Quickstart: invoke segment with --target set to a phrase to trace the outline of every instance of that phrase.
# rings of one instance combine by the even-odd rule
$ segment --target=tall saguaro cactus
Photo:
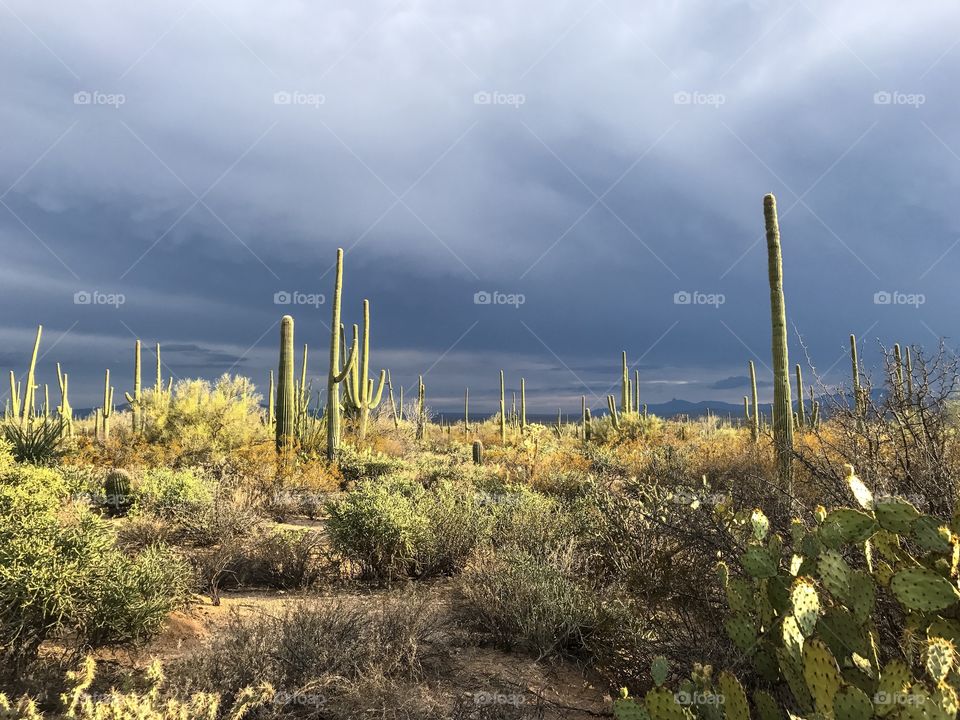
[[[20,425],[21,429],[25,429],[35,413],[35,396],[36,382],[35,373],[38,354],[42,333],[42,325],[38,325],[33,351],[27,377],[26,383],[23,389],[22,406],[22,412],[20,416]]]
[[[806,424],[806,417],[803,396],[803,386],[801,365],[797,363],[795,367],[797,395],[797,423],[799,428],[804,428]]]
[[[103,407],[100,414],[100,418],[102,422],[102,440],[105,442],[109,440],[110,428],[110,419],[112,415],[112,410],[114,394],[114,389],[110,384],[110,370],[106,368],[105,375],[105,379],[103,403]]]
[[[68,396],[69,387],[68,382],[69,382],[68,373],[61,373],[61,368],[59,363],[56,364],[58,382],[61,394],[61,403],[58,409],[58,414],[63,424],[63,432],[68,436],[72,436],[73,432],[73,415]]]
[[[356,360],[355,351],[351,351],[350,356],[344,359],[344,368],[340,369],[340,356],[342,327],[340,318],[343,274],[343,249],[338,247],[335,275],[332,309],[330,357],[327,388],[327,455],[330,460],[335,460],[339,448],[341,436],[341,416],[340,385],[346,378]]]
[[[506,444],[506,416],[504,371],[500,370],[500,401],[499,405],[500,435],[502,444]]]
[[[768,269],[770,290],[773,370],[774,374],[773,435],[780,482],[783,489],[788,495],[792,494],[793,424],[788,352],[787,329],[783,282],[781,242],[774,194],[767,194],[763,200],[768,259]]]
[[[751,384],[753,416],[751,422],[751,435],[754,442],[758,442],[759,436],[760,423],[759,414],[759,407],[756,374],[754,362],[751,360],[749,363],[749,371]]]
[[[141,342],[138,338],[135,343],[134,374],[134,390],[133,394],[125,393],[125,397],[132,410],[132,426],[134,434],[142,432],[143,426],[143,408],[141,394]]]
[[[520,427],[521,433],[525,432],[527,427],[526,412],[526,402],[525,379],[521,377],[520,388],[521,397],[520,414]]]
[[[275,420],[275,383],[273,370],[270,370],[269,375],[268,405],[267,412],[267,424],[268,428],[273,429]]]
[[[622,351],[622,379],[621,402],[621,414],[629,414],[631,407],[632,397],[631,399],[629,372],[627,360],[627,355],[626,351]]]
[[[295,426],[296,408],[297,401],[294,377],[294,319],[286,314],[281,320],[280,353],[277,380],[276,417],[275,434],[277,451],[287,450],[293,446]]]
[[[370,314],[369,301],[365,299],[363,303],[363,325],[361,349],[361,354],[353,364],[348,383],[345,387],[345,405],[356,413],[360,419],[360,438],[365,437],[369,419],[370,411],[376,409],[381,401],[386,381],[386,370],[381,370],[378,387],[374,393],[374,380],[369,377],[370,347]],[[354,324],[354,339],[357,334],[358,327]]]

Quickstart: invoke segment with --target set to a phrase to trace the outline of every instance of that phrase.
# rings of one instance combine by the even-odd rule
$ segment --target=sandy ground
[[[610,700],[604,688],[572,664],[557,662],[538,662],[526,655],[509,653],[493,648],[466,646],[453,648],[449,670],[434,690],[454,701],[458,699],[469,704],[521,704],[530,709],[528,717],[574,720],[610,716]],[[226,625],[233,611],[246,615],[262,612],[273,614],[281,610],[283,605],[302,596],[297,593],[285,593],[281,591],[223,591],[219,605],[213,605],[208,597],[197,595],[189,608],[172,614],[163,633],[146,646],[137,650],[116,649],[99,652],[97,659],[128,668],[143,668],[154,658],[168,664],[202,646],[204,641]],[[328,595],[348,602],[375,603],[380,601],[383,592]],[[442,603],[448,602],[450,583],[429,584],[429,593]]]

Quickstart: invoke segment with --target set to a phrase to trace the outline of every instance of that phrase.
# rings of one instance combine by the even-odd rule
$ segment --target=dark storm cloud
[[[329,316],[330,268],[337,245],[346,247],[345,322],[358,322],[363,297],[372,300],[374,364],[390,366],[397,381],[410,387],[423,372],[435,404],[454,403],[468,384],[479,408],[493,406],[501,366],[513,384],[523,375],[544,412],[617,385],[621,349],[638,365],[650,403],[672,398],[736,400],[744,387],[730,384],[753,358],[763,388],[769,381],[769,308],[760,196],[772,190],[780,202],[789,319],[829,383],[844,379],[846,336],[924,344],[954,333],[953,284],[960,257],[958,220],[951,211],[960,165],[955,79],[960,59],[954,36],[960,9],[952,4],[703,2],[560,4],[544,2],[428,5],[382,2],[302,5],[221,2],[84,6],[15,0],[3,4],[1,133],[6,140],[0,172],[4,367],[26,368],[36,322],[45,323],[45,374],[57,359],[70,368],[75,405],[94,401],[103,367],[129,377],[134,337],[165,344],[171,373],[212,377],[233,367],[262,384],[276,361],[277,321],[286,312],[297,319],[297,341],[311,346],[310,376],[321,382]],[[804,358],[799,339],[791,336],[791,361]]]
[[[710,389],[722,390],[743,389],[745,390],[751,388],[751,382],[749,376],[731,376],[715,381],[709,385]],[[773,383],[757,380],[758,387],[771,387]]]

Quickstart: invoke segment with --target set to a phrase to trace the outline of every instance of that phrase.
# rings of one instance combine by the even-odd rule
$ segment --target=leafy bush
[[[452,573],[461,568],[474,548],[490,535],[491,517],[473,490],[444,481],[427,490],[416,481],[396,477],[385,480],[363,482],[343,497],[328,504],[328,528],[333,547],[345,558],[358,565],[363,576],[384,580],[405,576],[414,577]]]
[[[64,631],[75,631],[77,642],[94,644],[141,639],[156,631],[164,618],[180,598],[186,582],[186,567],[167,551],[155,548],[131,560],[117,549],[108,525],[82,505],[62,502],[66,488],[60,476],[49,470],[18,471],[16,483],[0,483],[0,651],[13,669],[32,659],[44,639]]]
[[[340,449],[337,458],[337,464],[343,480],[347,482],[356,482],[381,478],[395,472],[401,468],[403,463],[395,458],[368,450],[358,450],[350,446],[345,446]]]
[[[261,398],[250,379],[225,374],[212,384],[205,380],[181,380],[174,387],[172,397],[163,392],[159,397],[152,389],[144,393],[147,423],[144,436],[149,441],[177,448],[182,462],[197,464],[209,464],[222,461],[233,451],[243,446],[269,441],[268,433],[262,422]]]
[[[145,512],[163,517],[172,517],[177,514],[197,511],[212,504],[214,495],[210,484],[194,470],[175,470],[160,467],[146,469],[133,485],[133,513]]]
[[[243,559],[238,561],[236,572],[238,580],[243,583],[282,589],[310,588],[318,579],[321,571],[320,561],[322,542],[320,534],[310,530],[292,530],[276,530],[255,539]]]

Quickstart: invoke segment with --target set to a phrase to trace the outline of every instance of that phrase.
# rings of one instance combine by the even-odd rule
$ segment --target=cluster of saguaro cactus
[[[360,354],[353,363],[345,386],[344,407],[352,416],[360,418],[359,434],[362,439],[366,434],[370,412],[379,406],[386,381],[386,370],[381,370],[378,387],[374,393],[375,381],[369,377],[370,343],[370,318],[369,301],[365,299],[363,303],[363,321],[362,340],[359,346]],[[359,326],[353,325],[354,346],[356,347]]]
[[[42,333],[42,324],[38,327],[26,381],[23,387],[16,379],[15,373],[11,370],[9,375],[10,387],[10,397],[12,408],[9,413],[22,430],[28,430],[36,414],[35,392],[37,388],[36,381],[36,366]]]
[[[356,336],[349,356],[345,358],[343,367],[340,366],[341,336],[342,332],[341,319],[341,305],[343,274],[343,249],[339,248],[337,254],[334,289],[332,305],[331,334],[330,354],[327,389],[327,455],[330,460],[335,459],[340,446],[341,436],[341,407],[340,384],[344,382],[356,362]]]
[[[613,427],[619,430],[621,417],[627,415],[637,416],[646,415],[646,406],[641,406],[640,397],[640,381],[639,370],[635,370],[631,380],[626,350],[621,352],[621,389],[620,406],[618,410],[616,396],[612,394],[607,395],[608,411]]]
[[[904,499],[874,496],[849,467],[847,481],[858,507],[817,510],[812,527],[795,519],[788,539],[770,532],[770,523],[760,510],[736,514],[723,509],[733,524],[745,529],[743,549],[736,562],[745,573],[735,575],[724,562],[717,566],[731,612],[724,626],[729,637],[773,694],[760,688],[752,698],[760,718],[783,717],[773,696],[788,699],[790,716],[831,718],[837,720],[953,718],[957,715],[960,680],[957,652],[960,642],[958,571],[960,567],[960,517],[947,522],[925,514]],[[616,718],[638,718],[634,711],[643,706],[652,720],[689,717],[686,708],[668,705],[666,695],[653,691],[640,701],[625,699],[614,707]],[[747,719],[750,710],[744,693],[721,675],[720,692],[725,698],[716,717]],[[902,622],[901,628],[884,625],[884,632],[902,638],[897,652],[886,658],[878,642],[880,616],[885,623]],[[897,604],[894,612],[879,609],[880,600]],[[858,557],[860,568],[850,565]]]
[[[784,299],[781,245],[775,197],[767,193],[763,201],[768,258],[768,270],[770,290],[774,395],[772,420],[774,445],[781,487],[789,497],[792,493],[793,432],[794,428],[789,371],[786,312]]]

